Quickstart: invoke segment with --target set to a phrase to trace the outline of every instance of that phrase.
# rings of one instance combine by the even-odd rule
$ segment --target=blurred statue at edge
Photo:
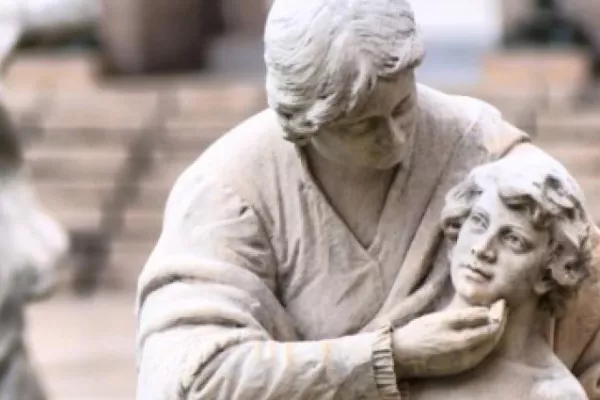
[[[138,282],[138,400],[210,399],[227,400],[262,399],[406,399],[406,384],[415,379],[437,379],[474,369],[494,350],[504,334],[505,315],[497,319],[489,308],[444,309],[444,295],[451,286],[449,261],[439,218],[447,192],[479,165],[502,158],[509,162],[536,158],[550,167],[559,163],[531,144],[527,135],[505,121],[497,109],[477,99],[448,95],[415,82],[414,71],[424,59],[424,50],[407,0],[274,0],[266,26],[265,51],[269,108],[245,121],[219,139],[178,179],[167,203],[162,233]],[[552,349],[580,381],[591,400],[600,400],[599,288],[597,279],[587,279],[561,317],[541,318],[539,326]],[[597,255],[597,229],[593,227],[590,242]],[[591,263],[593,277],[600,264],[594,259]]]
[[[3,102],[3,96],[0,83],[0,400],[42,400],[46,398],[38,378],[29,360],[23,337],[25,328],[24,309],[28,303],[45,298],[52,290],[56,281],[56,267],[66,253],[69,243],[67,233],[42,207],[29,180],[18,135]],[[6,50],[1,56],[0,67],[4,68],[12,45],[1,43]],[[12,44],[16,43],[13,37],[3,36],[0,41],[11,40]]]

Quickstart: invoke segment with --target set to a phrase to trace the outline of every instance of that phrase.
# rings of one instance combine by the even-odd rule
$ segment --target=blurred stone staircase
[[[589,210],[596,222],[600,224],[600,105],[584,110],[559,111],[542,113],[537,118],[537,133],[536,144],[541,147],[558,160],[573,174],[580,184],[586,196],[587,204]]]
[[[263,88],[258,84],[231,83],[226,85],[209,84],[198,87],[175,90],[173,113],[163,121],[160,137],[154,148],[154,159],[147,173],[138,183],[137,194],[123,215],[123,229],[114,237],[111,264],[115,273],[118,267],[118,279],[130,286],[134,285],[140,271],[157,240],[161,229],[165,203],[169,193],[178,176],[218,137],[248,117],[265,107]]]
[[[92,66],[88,58],[37,58],[20,60],[13,68],[7,82],[6,96],[9,109],[24,140],[25,154],[34,183],[42,202],[70,231],[73,243],[74,279],[84,286],[99,284],[105,287],[134,289],[137,277],[160,233],[165,200],[177,176],[217,137],[265,105],[261,83],[226,82],[188,77],[137,82],[117,82],[103,86],[94,81]]]
[[[535,144],[563,163],[578,181],[585,193],[589,210],[596,221],[600,224],[600,103],[598,95],[600,87],[590,83],[589,68],[589,55],[580,50],[567,48],[533,49],[499,50],[486,56],[483,63],[481,83],[467,91],[459,89],[454,91],[483,99],[501,110],[505,118],[530,134]]]
[[[482,99],[499,108],[506,119],[531,135],[533,143],[547,152],[564,165],[580,184],[585,194],[588,208],[596,222],[600,223],[600,104],[589,104],[585,106],[549,107],[549,103],[542,93],[531,92],[513,93],[481,89],[472,91],[466,93]]]

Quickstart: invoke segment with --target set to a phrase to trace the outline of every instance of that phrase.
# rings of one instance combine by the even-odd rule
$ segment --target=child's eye
[[[524,238],[512,232],[508,232],[504,234],[503,238],[506,244],[507,244],[514,249],[520,252],[527,251],[530,247],[529,242]]]

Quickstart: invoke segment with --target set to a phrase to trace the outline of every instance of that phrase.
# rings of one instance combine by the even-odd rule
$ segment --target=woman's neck
[[[538,304],[536,298],[515,308],[509,308],[505,330],[503,335],[494,352],[495,356],[518,363],[532,365],[537,365],[544,356],[542,353],[546,347],[545,342],[538,329],[539,312],[538,311]],[[471,305],[459,296],[455,295],[448,308],[452,308],[457,309],[471,307]]]
[[[330,160],[324,157],[310,145],[304,147],[309,169],[319,187],[333,208],[358,240],[365,248],[369,247],[374,239],[378,229],[380,217],[386,202],[387,196],[397,169],[381,170],[343,165]]]
[[[321,155],[313,146],[309,144],[303,148],[305,152],[311,172],[317,181],[322,184],[325,181],[329,181],[332,176],[334,182],[338,183],[341,181],[342,186],[349,187],[353,186],[346,184],[349,182],[363,184],[370,184],[384,179],[394,177],[395,168],[385,170],[342,164],[331,160]]]

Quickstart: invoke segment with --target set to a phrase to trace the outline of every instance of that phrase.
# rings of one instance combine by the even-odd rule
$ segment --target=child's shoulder
[[[547,379],[547,381],[540,382],[535,385],[532,391],[531,400],[589,400],[583,388],[575,378],[571,376],[571,377]]]
[[[554,356],[552,361],[552,365],[549,369],[549,373],[538,380],[532,390],[531,400],[588,400],[586,393],[580,383],[562,363],[558,358]]]

